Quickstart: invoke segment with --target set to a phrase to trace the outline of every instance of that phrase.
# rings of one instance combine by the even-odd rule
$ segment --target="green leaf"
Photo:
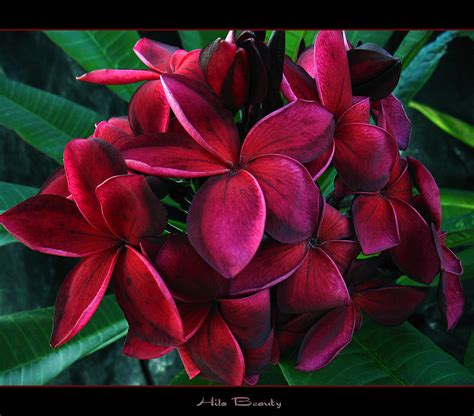
[[[0,75],[0,124],[15,131],[21,138],[40,151],[55,159],[58,163],[62,163],[62,156],[64,148],[67,142],[76,137],[87,137],[93,132],[94,123],[102,119],[100,115],[89,109],[56,95],[10,80],[4,76]]]
[[[397,327],[382,327],[365,318],[362,328],[354,337],[352,341],[331,364],[315,372],[300,372],[294,369],[294,360],[284,361],[280,364],[284,375],[290,385],[456,385],[469,385],[474,384],[474,376],[469,371],[420,332],[407,323]]]
[[[76,31],[71,30],[69,31],[45,31],[45,34],[83,68],[87,72],[99,69],[142,69],[146,68],[137,57],[133,51],[133,47],[140,38],[138,32],[130,30],[116,31],[97,30],[97,31],[84,30]],[[138,82],[134,84],[106,86],[112,91],[128,102],[139,84]]]
[[[219,37],[224,40],[227,35],[228,31],[210,30],[181,30],[178,31],[184,50],[191,51],[197,49],[203,48],[213,41]]]
[[[421,49],[429,40],[433,33],[432,31],[419,31],[415,30],[413,31],[409,31],[394,54],[397,57],[401,59],[402,63],[402,70],[404,70],[417,54]]]
[[[434,41],[424,46],[418,54],[414,58],[402,73],[397,87],[393,93],[404,102],[407,103],[412,100],[428,81],[436,69],[441,59],[447,51],[448,44],[458,35],[458,31],[447,31],[438,36]]]
[[[443,113],[423,104],[411,100],[409,107],[419,111],[422,114],[429,120],[441,129],[453,137],[474,148],[474,126],[447,114]]]
[[[373,43],[378,45],[383,48],[393,33],[393,31],[369,30],[367,31],[346,31],[347,40],[355,47],[360,40],[364,43]]]
[[[441,187],[440,191],[443,220],[451,217],[464,215],[474,211],[474,192],[456,189],[442,188]]]
[[[85,328],[75,337],[65,345],[57,349],[52,349],[49,345],[50,334],[52,325],[53,307],[0,316],[0,385],[41,385],[47,383],[72,364],[81,358],[107,346],[126,335],[128,326],[116,301],[113,296],[105,296],[99,308]]]
[[[308,47],[314,43],[318,31],[294,30],[290,30],[285,32],[285,52],[291,59],[295,61],[297,53],[299,48],[300,42],[304,39],[306,47]]]
[[[474,331],[470,336],[464,359],[464,364],[473,374],[474,372]]]
[[[330,167],[318,178],[317,182],[320,188],[322,194],[326,199],[334,190],[334,180],[337,174],[337,173],[334,167]]]
[[[195,385],[206,386],[216,386],[223,385],[218,383],[207,380],[200,376],[199,375],[194,378],[191,381],[185,370],[183,370],[177,374],[170,383],[170,385],[181,386],[191,386]]]
[[[443,222],[443,227],[444,231],[448,232],[446,239],[446,245],[451,248],[460,246],[465,245],[474,245],[474,211],[471,212],[463,215],[449,218]]]
[[[464,30],[466,31],[461,31],[459,32],[459,36],[463,37],[467,37],[474,41],[474,30]]]

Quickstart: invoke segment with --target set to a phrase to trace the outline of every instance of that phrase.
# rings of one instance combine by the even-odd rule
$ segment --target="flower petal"
[[[173,346],[160,346],[149,342],[141,338],[140,335],[136,334],[129,330],[123,349],[123,354],[127,356],[142,360],[154,359],[159,358],[167,354],[172,351],[177,347]]]
[[[128,113],[130,125],[133,131],[136,135],[143,134],[151,134],[165,132],[167,129],[170,117],[170,108],[160,80],[149,81],[140,86],[135,92],[132,97],[129,104]]]
[[[242,270],[250,261],[255,254],[260,244],[264,232],[266,210],[263,194],[255,178],[243,169],[232,175],[229,174],[208,179],[195,196],[190,208],[187,221],[189,238],[191,243],[200,255],[215,269],[226,278],[232,278]]]
[[[128,84],[138,82],[149,80],[155,80],[160,78],[160,74],[153,71],[145,70],[108,69],[101,69],[89,72],[75,79],[79,80],[79,81],[97,84],[114,85]]]
[[[303,263],[294,275],[282,282],[279,287],[278,294],[278,304],[281,310],[286,313],[301,313],[308,312],[323,311],[344,305],[350,302],[349,294],[343,278],[337,266],[331,258],[322,249],[316,248],[309,251]]]
[[[401,242],[400,238],[397,218],[393,207],[389,199],[379,195],[358,195],[354,201],[352,207],[355,231],[363,252],[366,255],[374,254],[396,246]]]
[[[145,38],[141,38],[134,46],[133,50],[140,60],[149,68],[159,73],[169,72],[169,62],[171,57],[178,49],[178,48],[156,41]]]
[[[316,84],[314,80],[300,65],[293,63],[291,59],[287,56],[285,56],[284,63],[284,70],[281,88],[283,96],[290,102],[294,101],[298,99],[314,101],[319,101],[319,98],[317,94]]]
[[[0,216],[0,222],[7,230],[11,234],[22,243],[33,250],[54,255],[70,257],[82,257],[113,247],[117,244],[116,239],[103,235],[89,225],[78,210],[74,202],[62,197],[54,195],[37,195],[22,202]]]
[[[150,188],[145,177],[137,175],[118,175],[107,180],[97,187],[96,194],[100,204],[105,221],[112,232],[121,239],[127,241],[134,246],[138,246],[141,240],[148,239],[153,240],[158,238],[167,226],[167,213],[165,208]]]
[[[176,304],[178,308],[183,324],[184,334],[184,342],[188,341],[199,329],[206,319],[210,311],[212,306],[212,302],[190,303],[186,302],[182,302],[176,299]]]
[[[459,276],[463,274],[463,268],[460,259],[454,254],[452,250],[443,245],[441,249],[442,251],[442,266],[445,271],[455,275],[459,275]]]
[[[98,139],[77,139],[69,142],[66,146],[64,154],[64,163],[69,189],[76,204],[87,221],[93,226],[102,232],[110,234],[110,231],[105,222],[102,216],[100,205],[95,193],[95,188],[105,180],[113,176],[127,173],[127,169],[124,161],[118,150],[108,143]]]
[[[311,46],[305,49],[298,58],[297,63],[300,66],[307,72],[310,77],[315,78],[316,74],[315,69],[315,58],[314,60],[315,45],[311,45]]]
[[[199,63],[199,56],[201,50],[198,49],[182,54],[183,51],[178,51],[174,54],[170,63],[175,65],[174,73],[185,77],[192,80],[198,81],[201,83],[206,84],[206,80],[201,70]],[[175,61],[175,55],[177,58]]]
[[[182,125],[194,140],[210,153],[227,163],[237,163],[240,145],[238,132],[233,122],[231,113],[225,109],[219,99],[206,85],[179,75],[167,75],[162,77],[162,81],[168,101],[175,115]]]
[[[53,172],[46,180],[43,184],[38,194],[47,195],[54,195],[61,196],[67,198],[70,194],[67,183],[64,167],[60,167]]]
[[[281,242],[290,244],[299,242],[310,237],[315,230],[320,208],[319,190],[305,168],[294,159],[280,155],[260,156],[252,161],[245,167],[257,180],[265,198],[265,202],[267,211],[265,229],[272,237]],[[299,209],[294,209],[295,205]]]
[[[150,343],[165,346],[175,346],[184,341],[184,334],[183,325],[176,305],[168,289],[158,273],[146,258],[128,245],[119,258],[113,274],[116,297],[126,317],[131,329],[144,340]]]
[[[273,330],[271,330],[266,339],[261,346],[254,348],[244,348],[242,349],[245,361],[246,373],[246,377],[257,376],[262,373],[265,368],[271,364],[271,360],[272,350],[274,338]]]
[[[238,343],[222,317],[215,309],[198,331],[186,344],[190,356],[192,360],[206,378],[217,381],[230,385],[240,386],[243,381],[245,369],[245,364],[243,355]]]
[[[190,380],[191,380],[197,376],[200,372],[199,368],[196,365],[192,359],[187,348],[185,344],[181,344],[183,345],[178,346],[178,352],[186,372],[187,373]]]
[[[448,331],[453,329],[459,321],[463,313],[464,307],[464,297],[463,290],[459,276],[448,272],[442,272],[438,289],[438,304],[447,329]]]
[[[355,103],[344,112],[341,116],[338,121],[339,124],[356,123],[370,123],[370,98],[363,98],[363,99]]]
[[[312,161],[307,163],[304,165],[310,174],[313,180],[317,180],[326,170],[329,166],[333,159],[334,154],[335,150],[335,143],[333,139],[332,142],[328,148],[318,157]]]
[[[119,150],[127,146],[133,139],[133,132],[124,131],[119,127],[113,124],[109,121],[103,121],[97,124],[94,132],[93,137],[107,142]],[[127,119],[127,125],[129,124]]]
[[[342,214],[336,209],[325,202],[322,207],[323,211],[320,223],[318,227],[317,234],[318,240],[321,242],[332,240],[337,240],[350,238],[353,234],[349,219]]]
[[[326,149],[331,145],[334,133],[334,126],[333,116],[317,102],[297,100],[271,113],[259,121],[249,132],[242,146],[241,155],[242,160],[247,161],[259,156],[274,154],[284,155],[293,158],[302,163],[308,162],[323,154]]]
[[[319,246],[334,262],[338,267],[340,272],[344,275],[353,261],[361,251],[358,242],[349,240],[331,240],[320,244]]]
[[[351,342],[357,319],[358,313],[353,303],[333,310],[324,315],[310,330],[306,335],[301,345],[297,361],[296,368],[301,371],[315,371],[327,365]]]

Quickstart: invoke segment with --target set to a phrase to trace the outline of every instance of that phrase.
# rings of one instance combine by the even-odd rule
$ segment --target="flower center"
[[[310,238],[308,243],[311,248],[316,248],[318,246],[319,242],[317,238],[316,237],[312,237]]]

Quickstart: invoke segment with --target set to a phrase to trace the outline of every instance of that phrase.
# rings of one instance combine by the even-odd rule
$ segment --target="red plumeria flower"
[[[336,121],[336,126],[332,148],[306,166],[314,178],[317,178],[332,161],[341,178],[347,186],[356,191],[378,191],[388,182],[395,157],[396,142],[385,129],[369,124],[370,112],[370,100],[352,97],[350,75],[347,55],[341,31],[321,31],[318,35],[312,53],[303,54],[300,59],[309,67],[309,73],[288,59],[285,62],[282,92],[290,102],[297,98],[320,101],[326,109],[332,112]],[[311,64],[311,54],[313,59]]]
[[[135,134],[166,132],[170,116],[169,108],[160,79],[162,74],[169,73],[176,73],[205,83],[205,79],[199,67],[199,59],[200,49],[189,52],[158,42],[143,38],[138,41],[133,50],[140,60],[150,69],[148,70],[111,69],[104,69],[92,71],[76,79],[85,82],[110,85],[125,84],[147,81],[137,89],[130,102],[128,113],[131,128]]]
[[[190,378],[200,373],[208,379],[231,385],[241,385],[245,379],[253,383],[264,367],[270,363],[271,349],[273,338],[269,290],[263,290],[249,296],[234,298],[229,298],[229,281],[214,270],[200,257],[184,235],[170,237],[163,245],[156,258],[156,267],[175,297],[183,322],[185,334],[184,343],[177,347]],[[149,343],[130,332],[123,351],[128,355],[140,358],[154,358],[170,352],[173,348]]]
[[[188,230],[190,241],[201,256],[220,273],[227,278],[232,278],[248,264],[260,245],[264,230],[278,241],[293,244],[310,236],[317,220],[319,197],[317,188],[307,171],[300,163],[309,161],[326,150],[332,135],[334,126],[331,114],[317,103],[298,100],[270,114],[258,122],[247,135],[241,147],[238,132],[231,115],[223,106],[220,100],[207,86],[178,75],[164,75],[162,79],[167,97],[175,115],[188,134],[181,137],[163,135],[157,138],[155,146],[151,143],[123,152],[128,166],[136,171],[152,175],[183,178],[212,177],[199,189],[192,202],[188,217]]]
[[[460,278],[463,273],[463,268],[460,259],[445,245],[446,235],[441,229],[442,215],[439,189],[433,177],[426,167],[420,162],[412,158],[408,158],[410,170],[415,184],[420,194],[416,196],[414,204],[430,225],[431,234],[435,244],[436,252],[438,259],[435,263],[438,267],[440,272],[440,282],[438,288],[438,302],[441,313],[446,325],[448,331],[453,329],[459,321],[462,315],[464,308],[464,296]]]
[[[53,347],[60,346],[69,340],[84,327],[96,310],[112,278],[116,296],[133,331],[137,331],[147,340],[173,346],[183,341],[183,327],[177,308],[169,291],[150,261],[140,251],[141,244],[158,239],[166,226],[166,210],[150,189],[145,178],[138,175],[128,175],[125,163],[119,152],[106,142],[95,139],[76,139],[67,144],[64,156],[67,181],[72,200],[56,195],[37,195],[19,204],[1,215],[0,223],[21,242],[35,251],[67,257],[82,257],[82,259],[67,276],[58,293],[55,309],[54,326],[51,342]]]

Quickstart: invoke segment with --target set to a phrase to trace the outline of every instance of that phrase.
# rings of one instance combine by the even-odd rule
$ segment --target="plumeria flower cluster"
[[[124,354],[141,359],[156,358],[177,349],[190,379],[199,374],[208,379],[231,385],[256,384],[262,372],[289,351],[297,350],[297,369],[311,372],[326,366],[348,345],[367,317],[382,325],[398,325],[408,319],[425,296],[426,290],[396,284],[401,274],[428,286],[439,273],[439,306],[449,331],[456,325],[463,311],[460,260],[445,245],[445,234],[441,229],[440,192],[431,174],[421,162],[400,154],[409,144],[411,125],[400,102],[392,93],[400,77],[401,62],[374,44],[351,45],[342,31],[320,31],[314,44],[302,52],[296,62],[284,55],[284,32],[275,32],[267,43],[262,32],[230,32],[225,40],[218,39],[203,49],[188,52],[144,38],[135,45],[134,52],[149,70],[109,69],[93,71],[78,78],[82,81],[109,85],[143,82],[131,99],[127,117],[115,117],[98,124],[92,137],[74,139],[66,145],[63,166],[48,179],[38,194],[1,215],[0,223],[23,244],[39,252],[81,259],[64,281],[57,296],[51,345],[57,348],[70,340],[87,324],[107,290],[113,290],[129,324]],[[181,233],[167,227],[167,217],[177,214],[170,208],[168,213],[161,200],[174,189],[181,189],[187,226]],[[335,169],[334,191],[325,199],[317,184],[318,177]]]

